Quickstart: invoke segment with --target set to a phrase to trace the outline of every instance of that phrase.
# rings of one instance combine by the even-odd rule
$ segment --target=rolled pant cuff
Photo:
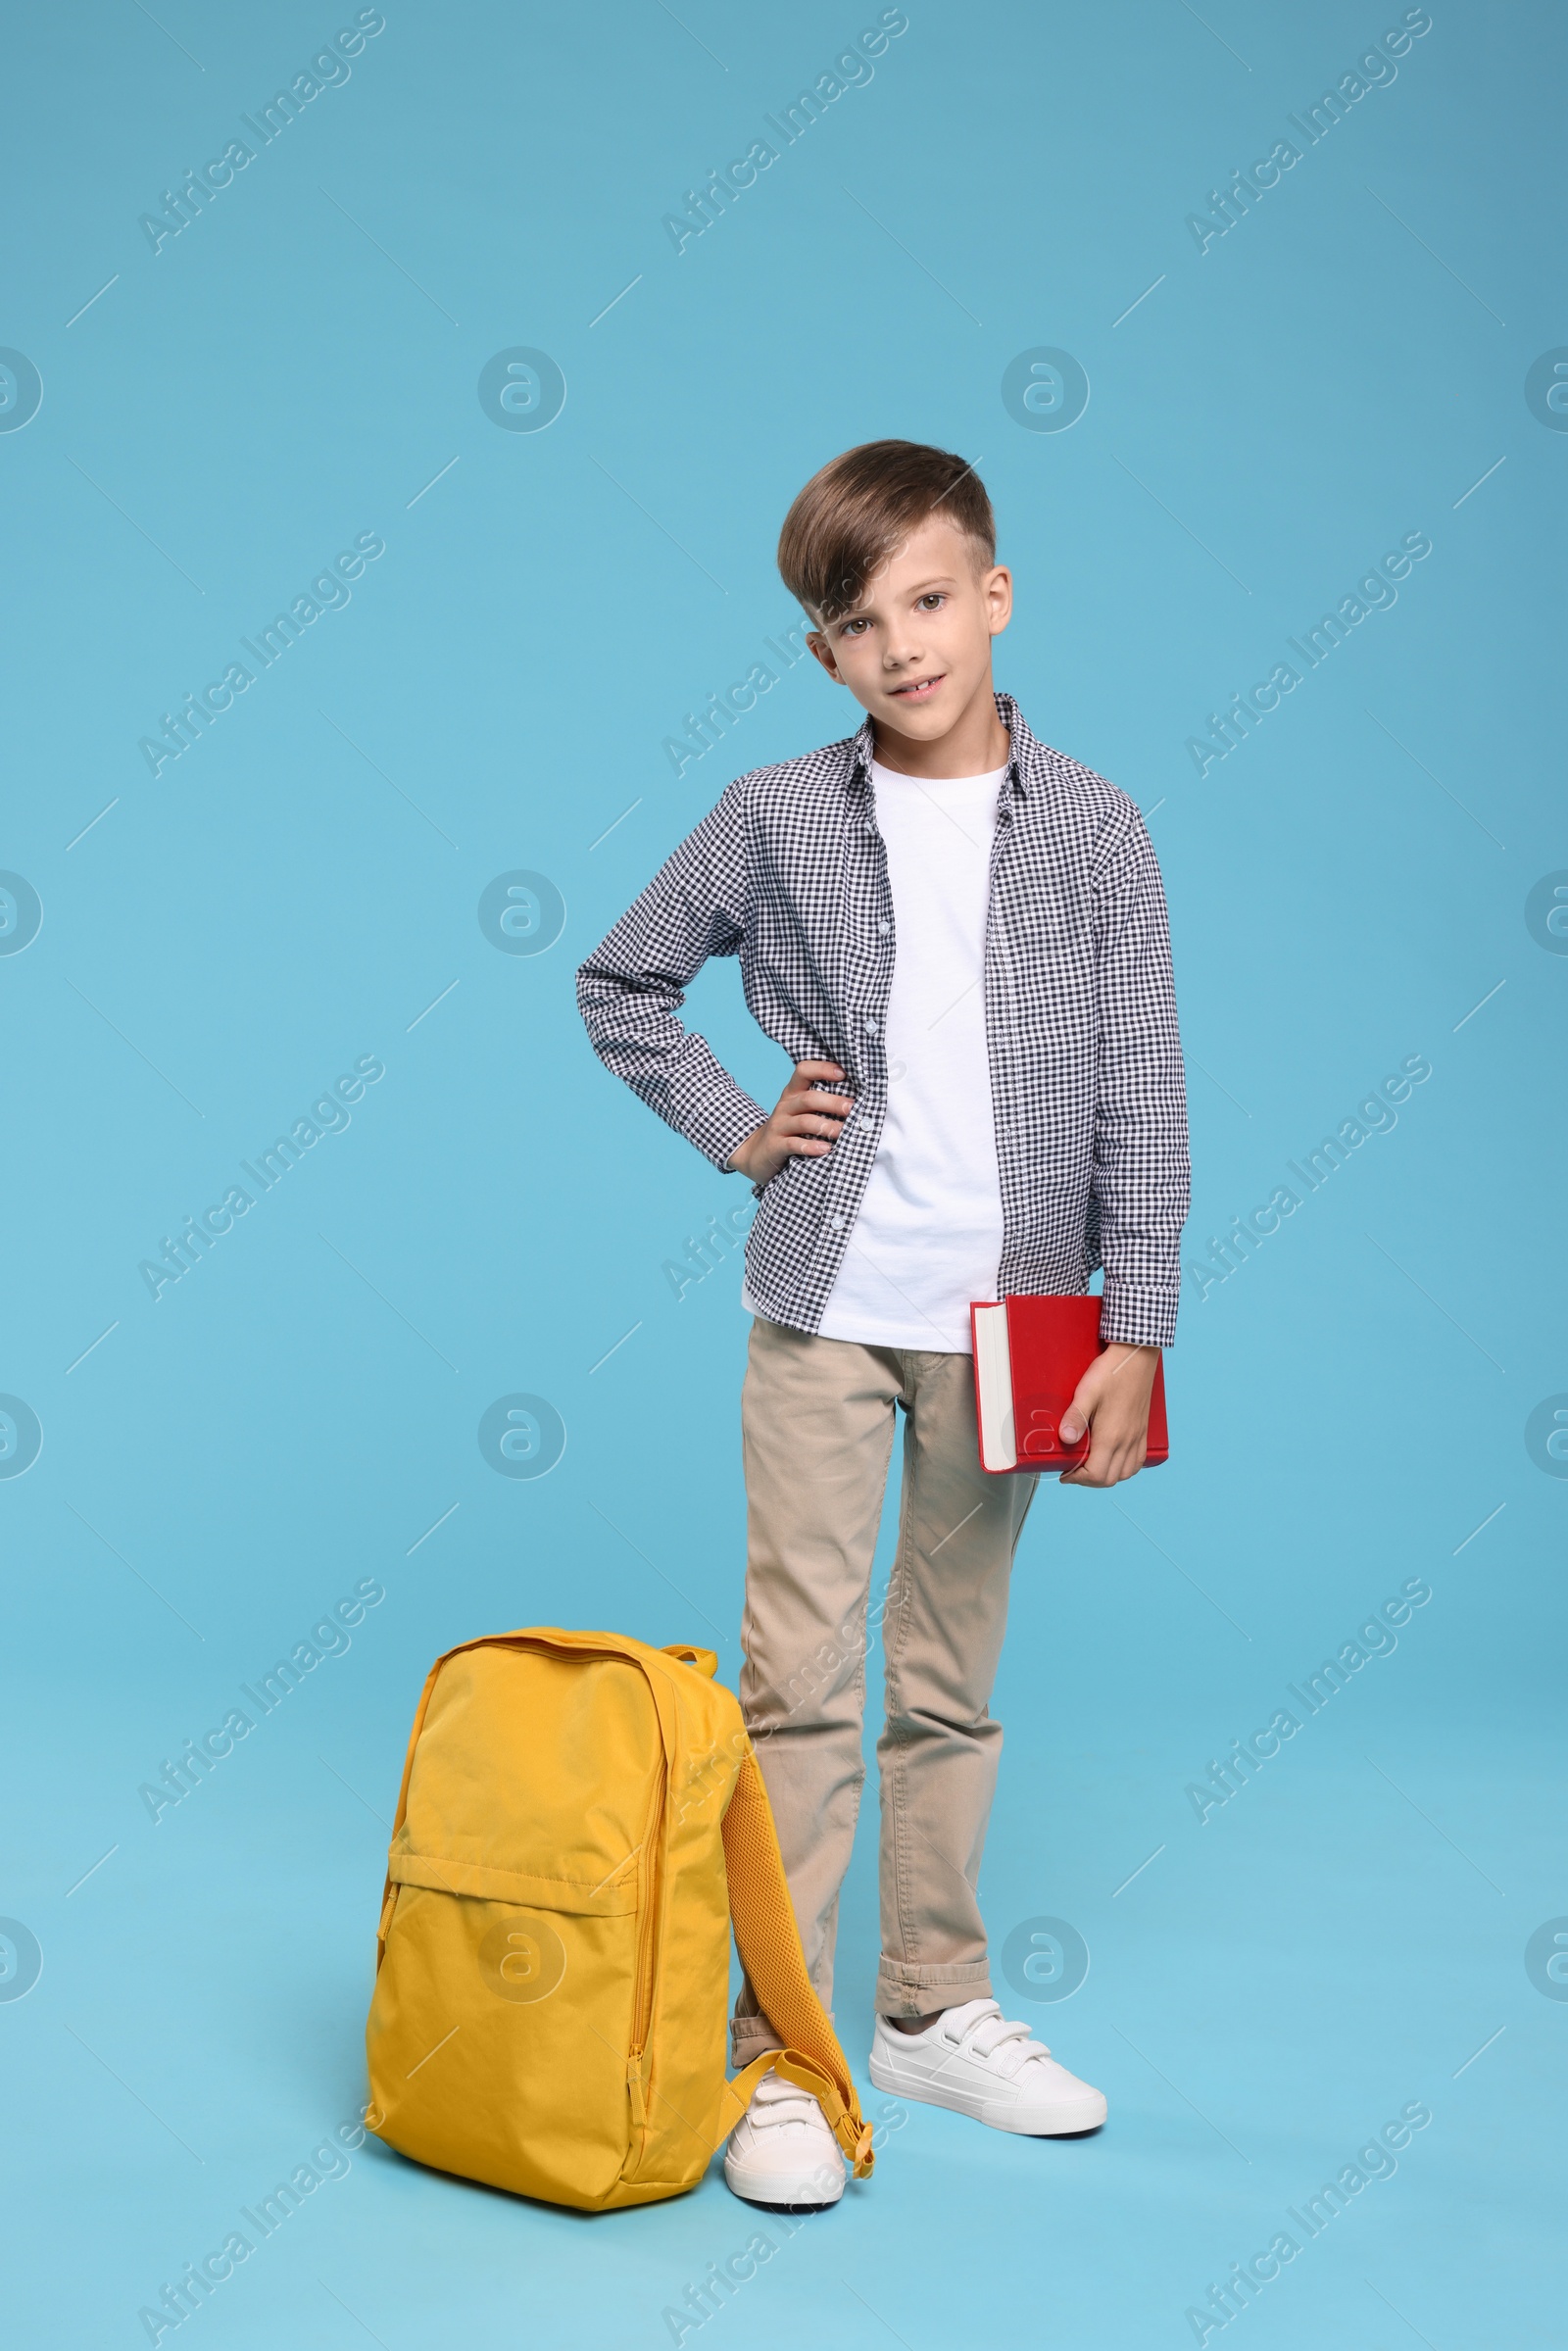
[[[779,2035],[763,2015],[731,2016],[729,2026],[731,2063],[737,2071],[767,2051],[776,2051],[784,2045]],[[827,2015],[830,2026],[835,2022],[831,2010]]]
[[[738,2071],[765,2052],[779,2049],[782,2045],[778,2035],[763,2016],[731,2019],[729,2028],[731,2064]]]
[[[988,1964],[984,1961],[953,1966],[909,1965],[882,1959],[876,1984],[876,2006],[880,2015],[913,2017],[993,1995]]]

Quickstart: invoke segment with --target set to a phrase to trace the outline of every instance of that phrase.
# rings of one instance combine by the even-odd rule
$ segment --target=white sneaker
[[[1098,2128],[1108,2112],[1103,2094],[1071,2075],[1031,2037],[1026,2024],[1007,2022],[996,2000],[985,1997],[951,2008],[920,2033],[906,2033],[878,2015],[869,2064],[873,2084],[900,2097],[949,2108],[997,2129],[1029,2135],[1066,2134]]]
[[[746,2200],[766,2205],[824,2207],[836,2203],[845,2191],[846,2166],[816,2099],[770,2069],[756,2086],[746,2114],[730,2135],[724,2159],[725,2180],[733,2193]]]

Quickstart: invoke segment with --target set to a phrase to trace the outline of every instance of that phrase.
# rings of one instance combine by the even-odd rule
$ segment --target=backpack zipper
[[[657,1862],[660,1846],[665,1772],[662,1770],[656,1782],[649,1817],[644,1829],[639,1873],[641,1887],[637,1963],[634,1984],[632,2038],[627,2060],[627,2082],[633,2125],[640,2130],[647,2127],[647,2108],[642,2061],[651,2021],[659,1903],[662,1887]]]

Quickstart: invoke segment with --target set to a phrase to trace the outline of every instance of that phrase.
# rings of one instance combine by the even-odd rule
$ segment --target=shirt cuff
[[[728,1171],[728,1161],[742,1143],[766,1121],[767,1113],[727,1077],[722,1087],[711,1092],[680,1122],[688,1140],[722,1171]]]
[[[1106,1275],[1099,1336],[1103,1344],[1167,1347],[1174,1343],[1179,1295],[1161,1288],[1125,1283]]]

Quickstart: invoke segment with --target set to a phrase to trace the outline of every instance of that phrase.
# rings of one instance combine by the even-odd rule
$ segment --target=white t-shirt
[[[819,1325],[823,1337],[926,1351],[971,1352],[970,1302],[996,1298],[1004,1226],[985,1017],[983,971],[991,857],[1004,768],[975,777],[934,780],[903,775],[872,762],[876,819],[885,845],[895,918],[895,965],[886,1027],[888,1108],[880,1146],[842,1265]]]

